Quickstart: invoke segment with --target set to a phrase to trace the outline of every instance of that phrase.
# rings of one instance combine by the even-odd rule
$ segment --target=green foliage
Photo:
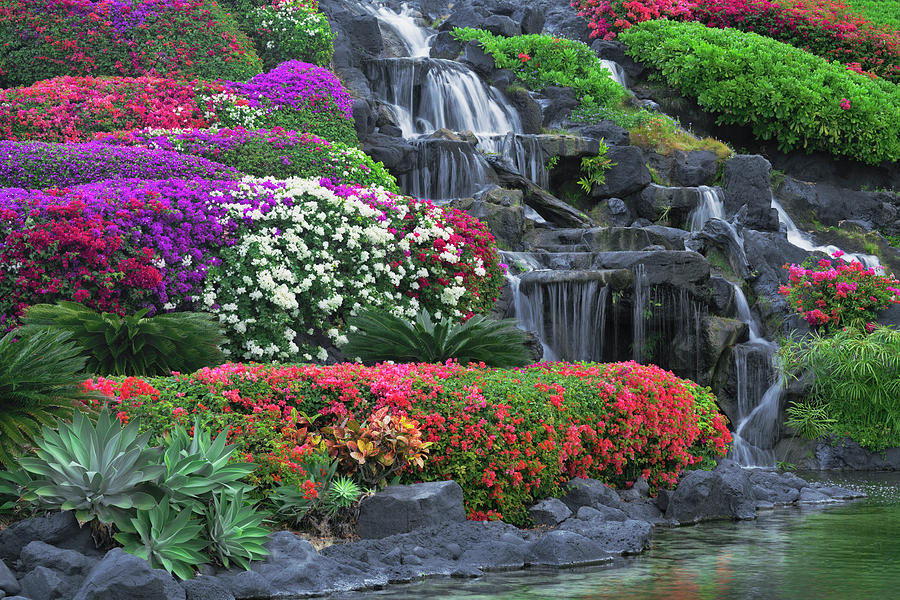
[[[836,421],[828,416],[827,407],[813,402],[807,401],[794,403],[786,409],[787,418],[785,424],[789,427],[794,428],[801,437],[812,440],[829,433]]]
[[[147,510],[140,511],[129,521],[134,532],[123,532],[115,534],[115,539],[121,543],[125,551],[147,560],[151,567],[163,569],[185,580],[192,578],[194,569],[208,560],[202,552],[210,543],[202,538],[203,524],[192,518],[191,511],[178,509],[170,505],[168,499],[163,499],[159,504]]]
[[[846,327],[829,336],[814,335],[807,339],[790,338],[779,350],[783,371],[796,378],[802,372],[810,372],[814,379],[809,406],[797,408],[788,413],[795,424],[806,428],[807,432],[820,434],[826,430],[838,436],[848,435],[858,443],[874,451],[900,445],[900,330],[890,327],[877,327],[869,334],[863,328]]]
[[[147,510],[156,506],[154,484],[165,468],[158,463],[158,450],[147,446],[151,433],[139,435],[137,424],[132,424],[124,428],[104,409],[99,415],[96,426],[82,412],[76,411],[71,424],[59,420],[55,429],[43,427],[43,438],[35,440],[37,457],[20,458],[19,466],[35,476],[30,488],[46,507],[62,510],[74,510],[78,521],[87,522],[97,519],[103,525],[128,521],[131,509]]]
[[[525,344],[526,338],[525,333],[517,328],[513,319],[494,321],[477,314],[459,325],[446,318],[434,323],[427,311],[420,311],[414,323],[382,310],[366,309],[348,320],[352,332],[354,326],[356,331],[348,335],[348,343],[341,349],[347,357],[356,357],[367,362],[379,362],[384,361],[442,363],[452,358],[460,363],[483,362],[489,366],[506,367],[524,366],[532,361]]]
[[[581,171],[583,175],[577,182],[585,193],[589,193],[594,186],[601,186],[605,184],[605,173],[611,167],[617,165],[607,157],[608,147],[605,143],[605,140],[601,138],[597,155],[590,157],[583,157],[581,161]]]
[[[317,11],[315,7],[307,7],[302,1],[288,0],[275,4],[269,4],[255,8],[246,14],[247,29],[263,62],[263,67],[267,70],[287,60],[299,60],[321,66],[328,66],[333,56],[334,50],[333,46],[334,36],[326,17]]]
[[[131,316],[122,317],[112,313],[98,313],[80,303],[63,301],[55,305],[39,304],[28,307],[21,331],[69,332],[87,356],[87,369],[91,372],[121,375],[159,375],[177,371],[189,371],[223,362],[224,357],[217,346],[221,338],[218,325],[213,316],[205,313],[171,313],[145,317],[149,309],[143,309]]]
[[[80,355],[79,347],[71,339],[71,333],[56,331],[42,331],[26,335],[18,332],[9,332],[0,339],[0,464],[11,466],[23,449],[32,445],[42,426],[54,423],[57,417],[64,418],[71,414],[75,399],[81,397],[79,385],[82,380],[85,358]]]
[[[900,30],[900,4],[895,0],[844,0],[850,10],[855,13],[863,16],[870,21],[876,24],[886,25],[896,31]]]
[[[27,494],[28,487],[33,481],[26,471],[19,469],[11,471],[0,470],[0,514],[19,511],[22,507],[20,503]],[[34,504],[33,501],[28,504]]]
[[[623,87],[610,78],[608,70],[604,68],[595,53],[585,43],[543,35],[526,35],[510,37],[498,36],[486,31],[468,28],[454,28],[453,35],[462,42],[477,40],[487,52],[493,56],[497,67],[513,70],[521,82],[530,89],[539,91],[548,86],[561,86],[572,87],[581,104],[578,110],[583,111],[582,116],[605,107],[618,108],[627,95]]]
[[[228,568],[234,563],[248,570],[250,561],[265,558],[269,553],[263,546],[267,539],[268,531],[260,526],[264,517],[245,502],[243,489],[239,491],[227,494],[223,491],[213,497],[213,500],[206,513],[206,531],[209,538],[209,550],[219,563]]]
[[[711,137],[699,138],[682,128],[676,120],[666,115],[656,113],[629,127],[630,142],[634,145],[651,150],[665,156],[671,155],[675,151],[689,152],[700,150],[705,150],[713,152],[719,161],[724,161],[731,157],[734,153],[732,149],[721,141]]]
[[[669,21],[646,21],[620,34],[620,39],[628,45],[628,52],[657,70],[666,82],[697,101],[700,106],[718,114],[717,123],[749,126],[758,139],[776,141],[780,151],[803,149],[809,152],[819,150],[873,164],[900,159],[900,96],[895,85],[880,79],[874,80],[796,48],[755,34],[729,29],[708,28],[699,23],[681,23]]]

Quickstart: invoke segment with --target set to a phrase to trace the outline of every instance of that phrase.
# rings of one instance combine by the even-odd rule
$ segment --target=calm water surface
[[[652,549],[640,556],[623,559],[607,566],[561,571],[530,571],[490,574],[476,580],[436,579],[353,596],[359,598],[470,600],[486,599],[529,600],[545,599],[622,600],[704,600],[708,599],[825,600],[900,599],[900,473],[819,477],[809,476],[867,492],[868,499],[834,505],[780,509],[760,513],[758,520],[747,522],[716,522],[655,532]]]

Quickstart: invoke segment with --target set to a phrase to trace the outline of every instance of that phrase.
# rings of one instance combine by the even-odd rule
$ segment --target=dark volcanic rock
[[[537,525],[542,525],[555,526],[571,516],[572,512],[562,501],[557,498],[550,498],[542,501],[529,508],[529,514]]]
[[[484,51],[480,43],[473,39],[464,46],[463,55],[460,59],[460,62],[466,65],[480,75],[486,78],[490,78],[496,70],[495,62],[493,56]]]
[[[627,130],[617,125],[611,121],[605,120],[595,124],[585,125],[579,125],[572,128],[580,135],[587,138],[602,139],[607,146],[628,146],[630,143],[630,135]]]
[[[0,559],[0,590],[6,595],[13,595],[19,593],[21,587],[12,571],[9,569],[4,560]]]
[[[546,86],[541,93],[545,96],[547,102],[543,108],[543,127],[551,128],[559,126],[567,120],[574,109],[579,106],[580,102],[575,95],[574,89],[570,87]]]
[[[571,519],[560,525],[561,530],[574,532],[598,544],[608,554],[634,554],[639,553],[648,548],[652,530],[650,523],[642,520],[628,519],[624,521],[608,521],[600,519],[585,521],[578,519]]]
[[[676,160],[673,175],[673,184],[691,187],[708,184],[715,177],[717,169],[716,155],[710,151],[692,151],[679,156]]]
[[[0,560],[9,561],[14,561],[18,559],[22,549],[32,541],[40,541],[66,549],[73,549],[84,554],[96,555],[97,552],[88,527],[84,528],[79,527],[72,511],[53,513],[45,517],[33,517],[13,524],[0,532]]]
[[[889,448],[883,454],[870,452],[848,437],[834,440],[820,439],[815,450],[815,456],[819,469],[826,470],[900,470],[900,448]]]
[[[726,213],[730,216],[738,212],[743,205],[747,207],[743,222],[746,227],[761,231],[777,231],[778,227],[777,215],[771,205],[770,170],[772,165],[760,155],[737,155],[725,163],[725,201]]]
[[[361,502],[358,524],[360,538],[382,538],[393,534],[408,532],[417,528],[454,522],[466,521],[462,490],[457,482],[449,481],[423,483],[409,486],[390,486]]]
[[[464,44],[453,36],[451,32],[447,31],[441,31],[434,39],[430,51],[430,57],[442,59],[456,59],[463,50]]]
[[[540,539],[532,543],[526,550],[526,561],[528,565],[537,566],[572,567],[606,562],[611,559],[610,553],[606,552],[600,544],[573,531],[561,530],[555,530],[546,534]]]
[[[698,188],[672,187],[666,187],[651,183],[641,192],[637,206],[637,214],[654,222],[659,221],[665,214],[670,224],[674,225],[687,224],[691,213],[698,207],[701,197]]]
[[[500,15],[492,15],[485,20],[483,28],[488,31],[497,35],[508,37],[514,37],[522,34],[522,29],[519,23],[518,23],[508,16]]]
[[[614,489],[599,481],[585,478],[576,478],[569,481],[566,485],[567,492],[561,499],[571,510],[576,511],[583,506],[597,507],[602,506],[621,508],[622,501]]]
[[[639,191],[651,183],[651,175],[644,162],[643,155],[640,149],[634,146],[622,146],[618,147],[610,147],[607,156],[614,164],[608,169],[605,175],[605,184],[601,186],[594,186],[591,192],[591,197],[596,198],[623,197]]]
[[[514,20],[521,24],[522,33],[527,35],[532,34],[541,34],[546,20],[544,13],[533,7],[527,5],[518,9],[513,15]]]
[[[811,183],[798,181],[788,176],[778,190],[778,196],[791,212],[803,214],[813,213],[817,220],[826,225],[834,226],[847,219],[860,221],[871,228],[872,224],[882,227],[892,224],[897,220],[900,210],[894,203],[896,194],[889,192],[873,192],[857,191],[839,188],[827,183]]]
[[[750,519],[755,518],[755,502],[748,473],[733,461],[725,459],[720,462],[718,467],[712,471],[693,471],[684,476],[669,500],[666,516],[682,523],[689,523],[719,518]]]
[[[214,578],[200,576],[194,579],[181,582],[181,585],[184,589],[186,593],[186,600],[234,600],[234,595]]]
[[[185,591],[167,572],[157,569],[152,569],[146,561],[136,556],[127,553],[120,548],[113,548],[104,557],[91,571],[73,600],[185,600]]]

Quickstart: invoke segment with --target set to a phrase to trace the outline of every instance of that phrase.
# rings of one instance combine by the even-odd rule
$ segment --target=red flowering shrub
[[[727,27],[760,34],[808,51],[824,58],[845,63],[853,70],[871,73],[895,82],[900,82],[900,33],[887,28],[876,26],[863,17],[848,12],[844,4],[833,0],[573,0],[573,4],[589,22],[593,37],[608,39],[638,23],[661,18],[675,20],[700,22],[710,27],[723,28]]]
[[[528,523],[526,507],[538,499],[562,494],[561,484],[573,477],[594,477],[620,486],[645,475],[654,486],[671,486],[684,469],[725,453],[730,436],[711,392],[659,368],[630,362],[604,365],[547,364],[512,370],[446,364],[285,366],[227,364],[190,375],[150,380],[159,395],[118,397],[123,418],[143,417],[144,427],[169,428],[178,408],[212,423],[231,422],[256,435],[233,435],[241,454],[252,454],[255,461],[282,467],[280,471],[270,469],[261,483],[270,483],[275,476],[294,476],[295,454],[306,452],[301,444],[295,447],[293,432],[309,423],[297,415],[321,413],[316,425],[338,424],[351,417],[362,421],[381,408],[420,422],[424,440],[431,443],[423,471],[408,472],[407,478],[433,481],[451,478],[462,484],[469,518],[502,518],[516,524]],[[283,442],[258,442],[264,426],[285,436]],[[89,383],[89,387],[106,386],[115,398],[119,390],[103,381]]]
[[[789,272],[789,285],[779,287],[779,293],[787,297],[789,304],[812,326],[835,327],[859,319],[868,323],[876,320],[879,312],[893,303],[900,303],[900,281],[877,273],[875,269],[866,269],[859,261],[846,262],[821,259],[813,269],[800,265],[783,265]],[[843,253],[835,253],[835,258],[839,258]]]
[[[131,76],[176,74],[193,78],[245,81],[261,70],[261,62],[248,38],[239,31],[233,18],[224,12],[214,0],[166,0],[146,1],[112,0],[1,0],[0,8],[0,87],[32,84],[36,81],[64,75],[110,75]]]

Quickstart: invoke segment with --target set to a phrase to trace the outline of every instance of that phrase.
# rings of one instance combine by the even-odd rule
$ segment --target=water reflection
[[[715,599],[806,600],[850,600],[900,598],[900,473],[830,476],[827,481],[868,492],[870,498],[849,503],[780,509],[761,514],[757,521],[708,523],[656,533],[652,549],[643,555],[620,560],[607,567],[562,571],[529,571],[488,575],[476,580],[431,580],[365,594],[355,593],[354,598],[390,598],[396,600],[440,597],[445,600],[503,599],[508,600],[580,599],[585,600],[711,600]]]

